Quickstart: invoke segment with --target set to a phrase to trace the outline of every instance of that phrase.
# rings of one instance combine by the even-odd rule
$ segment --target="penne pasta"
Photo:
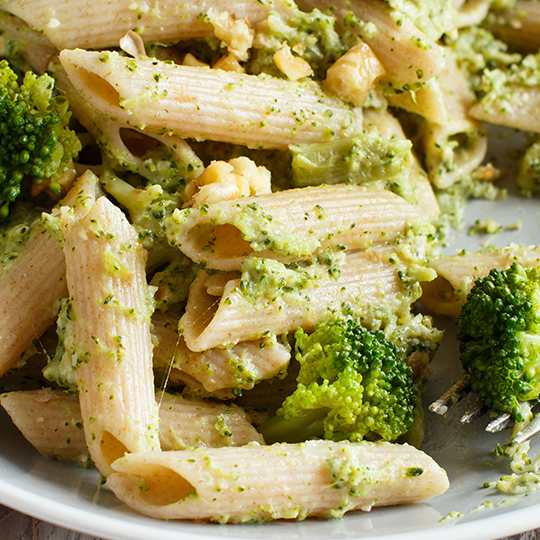
[[[61,391],[46,388],[42,390],[11,392],[0,395],[0,402],[22,434],[41,454],[47,457],[76,462],[84,466],[91,466],[92,462],[89,454],[83,429],[81,413],[78,396]],[[176,451],[196,447],[238,446],[254,442],[263,443],[262,437],[252,426],[248,415],[239,407],[233,404],[225,404],[202,400],[191,399],[164,393],[157,396],[160,404],[159,413],[159,437],[162,449],[166,451]]]
[[[382,80],[388,84],[390,89],[399,91],[417,89],[433,77],[439,74],[444,67],[445,61],[444,50],[411,23],[408,19],[393,12],[387,3],[376,0],[364,0],[353,2],[346,0],[300,0],[296,3],[302,9],[307,10],[315,8],[332,10],[339,30],[347,30],[358,35],[373,51],[382,65],[386,73]]]
[[[205,0],[201,2],[178,2],[174,0],[161,0],[153,4],[143,2],[135,3],[130,0],[118,0],[103,2],[84,1],[75,3],[69,0],[9,0],[2,3],[1,8],[23,19],[34,29],[48,37],[59,49],[79,47],[89,49],[95,49],[117,46],[120,39],[129,31],[135,29],[146,41],[173,42],[191,39],[213,37],[214,29],[207,17],[208,11],[230,12],[240,19],[249,18],[250,24],[255,25],[268,17],[269,12],[276,9],[285,15],[291,10],[286,2],[280,0],[265,2],[246,0],[231,2],[227,0]]]
[[[158,313],[152,319],[155,345],[154,352],[154,367],[167,372],[175,380],[182,379],[183,374],[189,375],[188,382],[193,378],[201,384],[205,391],[212,393],[220,390],[229,389],[236,391],[251,389],[259,382],[285,373],[290,359],[289,348],[271,339],[240,343],[230,348],[218,348],[200,352],[193,352],[186,345],[184,338],[178,335],[178,319],[172,321]]]
[[[536,266],[540,264],[540,248],[510,245],[506,248],[498,250],[490,249],[477,252],[465,252],[455,256],[440,256],[429,262],[429,266],[437,272],[437,278],[429,283],[422,283],[422,291],[421,303],[434,313],[453,316],[459,315],[462,306],[465,302],[468,294],[477,279],[488,275],[491,269],[507,270],[515,261],[524,266]]]
[[[407,445],[395,445],[388,443],[336,443],[325,441],[312,441],[297,445],[278,444],[270,446],[258,446],[175,452],[137,453],[117,460],[113,465],[115,472],[109,476],[108,483],[115,494],[128,505],[141,513],[167,519],[191,519],[230,522],[258,521],[278,518],[303,519],[308,516],[337,517],[354,508],[369,511],[372,507],[408,503],[426,499],[444,492],[448,486],[446,474],[434,461],[421,451]]]
[[[52,229],[53,225],[47,226],[39,219],[31,225],[27,234],[28,239],[21,252],[11,254],[11,263],[3,264],[0,276],[0,288],[2,299],[0,310],[0,376],[16,364],[30,347],[55,320],[60,306],[59,299],[67,294],[64,254],[60,243]],[[98,180],[94,174],[87,172],[77,180],[62,203],[72,208],[75,215],[81,217],[85,215],[95,200],[99,189],[97,184]]]
[[[464,178],[480,166],[484,159],[487,151],[487,135],[481,123],[468,115],[474,100],[473,92],[469,89],[467,81],[460,70],[455,60],[449,56],[445,70],[438,77],[438,82],[443,91],[443,96],[445,104],[446,118],[444,122],[435,124],[427,123],[423,130],[423,140],[426,168],[431,181],[437,188],[447,188],[456,182]],[[465,139],[463,144],[457,143],[461,139]]]
[[[279,335],[294,331],[300,326],[309,332],[332,312],[340,310],[344,305],[350,305],[368,318],[370,313],[379,311],[381,318],[386,309],[391,311],[408,298],[395,263],[390,262],[391,256],[372,250],[347,255],[338,279],[330,277],[316,281],[306,288],[286,293],[270,287],[267,296],[254,294],[242,288],[241,279],[232,279],[226,283],[221,296],[214,296],[208,292],[206,284],[210,276],[201,269],[191,288],[185,313],[180,321],[179,326],[189,350],[202,351],[224,344],[229,345],[251,340],[256,340],[268,335]]]
[[[59,57],[70,80],[85,100],[101,112],[145,131],[176,135],[183,138],[207,139],[260,148],[287,149],[289,144],[316,142],[354,133],[361,128],[361,109],[352,109],[341,101],[326,94],[315,83],[287,81],[267,76],[248,75],[199,67],[182,66],[149,58],[138,60],[121,56],[115,52],[91,52],[80,50],[63,50]]]
[[[137,239],[137,235],[121,211],[104,197],[100,197],[84,219],[78,221],[65,210],[62,215],[62,229],[64,234],[67,282],[72,304],[63,344],[65,362],[75,368],[84,429],[90,456],[102,474],[111,473],[110,464],[125,452],[159,449],[157,407],[155,402],[152,367],[152,344],[150,330],[150,319],[152,311],[152,292],[146,283],[145,263],[146,255]]]
[[[170,244],[178,246],[191,260],[208,268],[228,271],[239,270],[243,261],[253,254],[288,262],[308,257],[322,248],[332,248],[343,246],[350,250],[392,244],[397,237],[405,232],[410,224],[421,220],[421,215],[416,207],[389,191],[375,188],[339,184],[331,186],[311,187],[225,201],[197,208],[174,212],[167,226],[167,233]]]

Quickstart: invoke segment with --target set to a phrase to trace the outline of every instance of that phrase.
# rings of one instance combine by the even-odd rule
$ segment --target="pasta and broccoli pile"
[[[459,227],[464,203],[470,197],[500,198],[497,168],[485,162],[488,137],[483,121],[540,133],[535,115],[538,93],[539,3],[532,1],[263,0],[143,1],[3,0],[0,5],[0,288],[3,297],[0,312],[0,401],[24,436],[44,455],[96,468],[117,497],[139,512],[159,518],[235,522],[341,516],[347,511],[423,500],[443,493],[449,485],[445,471],[422,451],[422,395],[442,333],[417,303],[436,313],[457,315],[475,279],[516,259],[534,267],[539,259],[534,247],[472,254],[475,263],[438,256],[438,248],[451,227]],[[523,156],[517,185],[524,196],[540,194],[539,143],[534,141]]]

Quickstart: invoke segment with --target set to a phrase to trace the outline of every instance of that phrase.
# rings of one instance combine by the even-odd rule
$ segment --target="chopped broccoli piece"
[[[411,148],[411,142],[405,139],[388,139],[382,138],[375,134],[361,134],[329,142],[310,144],[294,145],[289,148],[292,155],[292,179],[294,187],[302,187],[326,184],[348,183],[359,184],[385,179],[396,176],[403,170],[404,162]]]
[[[61,187],[54,182],[55,178],[66,170],[68,163],[81,151],[81,144],[74,132],[69,129],[68,124],[71,114],[68,110],[69,102],[63,97],[53,97],[54,81],[50,76],[45,74],[39,77],[31,72],[27,72],[20,87],[15,73],[5,59],[0,64],[0,137],[2,141],[0,148],[0,221],[8,217],[10,204],[21,194],[21,183],[26,176],[36,183],[40,183],[47,179],[51,180],[50,188],[53,193],[60,195]]]
[[[469,294],[460,314],[456,319],[458,330],[457,337],[460,342],[461,361],[466,372],[470,375],[472,389],[490,409],[498,413],[508,412],[519,422],[527,421],[523,413],[529,409],[527,402],[537,402],[540,391],[540,268],[525,268],[515,262],[507,271],[493,269],[488,276],[478,279]]]
[[[259,428],[267,443],[280,442],[299,442],[313,438],[359,441],[365,438],[395,440],[409,430],[414,420],[414,409],[418,399],[418,392],[413,383],[411,368],[399,358],[396,347],[380,331],[370,332],[352,320],[330,319],[317,325],[309,336],[300,328],[296,333],[296,357],[300,364],[297,388],[283,403],[277,413]]]

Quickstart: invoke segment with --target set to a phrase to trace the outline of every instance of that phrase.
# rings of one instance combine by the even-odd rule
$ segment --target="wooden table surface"
[[[0,540],[100,540],[95,537],[77,533],[39,520],[20,513],[0,505]],[[509,537],[500,540],[540,540],[540,529]]]

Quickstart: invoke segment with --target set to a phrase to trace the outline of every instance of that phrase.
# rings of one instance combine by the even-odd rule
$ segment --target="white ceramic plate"
[[[255,525],[220,525],[183,522],[161,522],[137,515],[122,504],[107,490],[96,491],[97,473],[43,458],[25,441],[4,412],[0,411],[0,503],[47,521],[88,534],[115,540],[148,540],[152,538],[163,540],[258,539],[305,539],[313,540],[371,538],[399,540],[413,539],[466,540],[490,540],[540,527],[540,492],[513,498],[499,494],[494,489],[479,489],[480,485],[509,473],[508,460],[495,458],[493,450],[497,442],[507,442],[508,434],[489,435],[483,430],[488,420],[480,420],[475,425],[461,426],[458,420],[466,404],[460,404],[445,419],[427,412],[426,440],[423,449],[446,468],[452,487],[441,497],[422,503],[400,507],[375,509],[369,513],[350,513],[341,520],[330,521],[274,522]],[[520,231],[506,232],[489,240],[500,246],[513,242],[540,245],[540,200],[524,200],[511,195],[507,200],[494,202],[476,201],[469,206],[466,219],[469,224],[479,217],[490,216],[504,226],[522,219],[524,226]],[[436,320],[437,327],[446,328],[445,338],[434,362],[434,374],[424,395],[424,402],[428,404],[461,375],[453,325],[442,318]],[[515,139],[506,132],[494,134],[496,155],[505,157]],[[483,238],[465,236],[456,240],[448,252],[454,252],[457,246],[473,250]],[[450,512],[460,512],[464,517],[440,522]],[[532,454],[540,454],[540,439],[532,444]],[[492,501],[494,507],[473,510],[486,501]]]

